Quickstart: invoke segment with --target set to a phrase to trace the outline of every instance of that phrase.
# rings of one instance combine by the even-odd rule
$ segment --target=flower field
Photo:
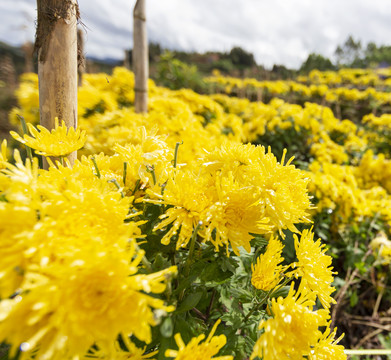
[[[11,144],[2,141],[0,159],[0,226],[2,260],[0,264],[0,339],[8,359],[200,359],[283,359],[347,359],[343,349],[386,349],[391,347],[391,239],[391,69],[324,72],[314,71],[293,81],[263,81],[228,78],[217,74],[206,79],[212,93],[203,96],[189,89],[169,90],[149,81],[148,114],[134,113],[134,76],[124,68],[115,68],[112,74],[85,74],[78,95],[78,129],[68,129],[59,121],[51,132],[39,126],[38,76],[24,73],[17,94],[19,105],[9,116],[15,127],[25,120],[28,126],[13,133]],[[79,158],[72,167],[65,157],[77,149]],[[49,170],[42,169],[41,154],[50,164]]]

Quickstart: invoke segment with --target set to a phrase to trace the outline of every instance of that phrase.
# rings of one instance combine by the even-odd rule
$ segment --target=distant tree
[[[388,46],[382,45],[378,47],[375,43],[371,42],[369,43],[368,43],[364,53],[365,55],[365,61],[367,66],[377,66],[380,64],[382,64],[390,66],[391,64],[391,46]]]
[[[253,54],[249,52],[246,51],[240,47],[234,47],[230,52],[228,56],[228,57],[234,65],[242,67],[250,67],[256,65]]]
[[[228,74],[234,69],[234,66],[231,60],[227,59],[220,59],[220,60],[213,62],[212,65],[213,68],[221,71]]]
[[[204,92],[205,85],[199,72],[195,65],[189,65],[175,58],[173,52],[165,51],[161,56],[157,65],[156,82],[161,86],[167,87],[173,90],[184,88],[190,88],[198,92]]]
[[[159,43],[150,42],[149,45],[149,52],[148,50],[149,56],[149,60],[150,62],[154,62],[158,60],[158,59],[162,53],[162,49]]]
[[[355,41],[353,37],[350,35],[346,40],[343,45],[338,45],[335,51],[335,55],[338,67],[344,66],[349,67],[358,67],[362,65],[363,54],[361,41],[359,40]]]
[[[274,64],[272,69],[271,72],[273,81],[275,79],[290,79],[295,76],[296,71],[294,70],[288,69],[286,66],[282,65],[278,65]]]
[[[304,73],[308,73],[312,70],[317,69],[322,71],[329,70],[335,70],[335,66],[332,64],[331,60],[321,55],[322,54],[311,53],[306,60],[301,66],[300,68],[300,72]]]

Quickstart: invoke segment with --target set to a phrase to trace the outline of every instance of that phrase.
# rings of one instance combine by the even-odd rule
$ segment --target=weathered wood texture
[[[25,73],[29,73],[34,72],[33,52],[33,45],[31,42],[27,41],[22,46],[22,50],[24,54],[25,60],[25,64],[24,71]]]
[[[77,103],[78,69],[77,24],[79,16],[79,12],[77,0],[37,0],[38,18],[35,47],[38,54],[39,95],[40,103],[40,119],[41,125],[49,129],[55,128],[55,117],[59,117],[60,123],[63,119],[68,127],[77,127]],[[72,165],[77,156],[74,151],[68,158]]]
[[[84,55],[84,36],[83,31],[80,27],[79,29],[78,27],[77,32],[77,33],[78,55],[82,54],[79,57],[78,66],[78,87],[82,86],[83,80],[83,76],[85,72],[85,68]]]
[[[137,0],[134,8],[133,17],[134,21],[133,32],[133,42],[134,44],[132,54],[133,69],[135,76],[135,111],[138,113],[147,113],[148,89],[148,78],[149,74],[148,63],[148,45],[146,23],[146,10],[145,0]]]

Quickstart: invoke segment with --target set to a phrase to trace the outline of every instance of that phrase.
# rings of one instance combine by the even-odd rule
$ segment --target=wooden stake
[[[79,16],[79,12],[77,0],[37,0],[38,20],[35,45],[35,49],[38,53],[39,98],[40,100],[40,119],[41,125],[49,129],[53,129],[55,125],[55,117],[59,117],[60,123],[62,119],[68,127],[77,127],[77,77],[78,61],[77,38],[77,23]],[[77,156],[76,151],[68,156],[69,161],[73,164]],[[47,163],[43,166],[47,168]]]
[[[78,67],[78,87],[82,86],[82,83],[83,75],[85,72],[85,64],[83,60],[84,56],[84,40],[83,31],[80,27],[77,30],[77,40],[78,50],[78,54],[82,54],[79,56]]]
[[[129,50],[127,49],[125,50],[124,51],[124,60],[123,65],[126,69],[130,70],[131,68],[130,61],[130,57]]]
[[[33,57],[33,45],[31,42],[27,41],[21,46],[23,53],[24,51],[25,63],[24,72],[26,73],[30,73],[34,72]]]
[[[133,42],[134,44],[132,54],[133,69],[135,76],[135,111],[138,113],[147,113],[148,87],[147,88],[148,77],[148,47],[146,21],[145,0],[137,0],[134,8],[133,17],[134,21],[133,32]]]

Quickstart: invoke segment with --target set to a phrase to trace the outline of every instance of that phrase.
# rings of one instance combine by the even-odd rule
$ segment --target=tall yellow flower
[[[32,268],[26,273],[21,294],[11,299],[5,299],[0,302],[0,340],[11,344],[13,354],[20,347],[27,353],[37,351],[37,358],[49,358],[58,359],[82,356],[97,342],[104,353],[112,351],[111,345],[115,342],[119,334],[126,336],[133,335],[148,344],[151,340],[151,326],[158,324],[152,308],[168,311],[174,310],[173,306],[165,306],[163,301],[148,294],[163,292],[170,275],[176,271],[175,267],[148,275],[139,275],[135,273],[144,253],[135,253],[134,243],[127,257],[126,252],[116,251],[99,253],[90,251],[83,251],[75,256],[73,263],[64,266],[61,262]]]
[[[136,145],[129,143],[124,146],[117,144],[113,147],[113,150],[120,155],[122,160],[127,162],[131,172],[135,172],[138,176],[142,183],[142,187],[146,187],[149,184],[151,188],[154,184],[162,184],[167,180],[168,176],[172,169],[171,163],[170,152],[164,136],[156,135],[157,129],[152,129],[151,134],[148,135],[145,127],[141,127],[139,131],[141,134],[140,144]]]
[[[370,246],[374,252],[376,259],[377,262],[383,265],[386,265],[391,263],[391,241],[388,239],[386,234],[382,231],[381,230],[371,242],[370,241]]]
[[[342,345],[338,345],[338,342],[342,339],[343,335],[337,339],[335,339],[335,335],[337,330],[336,327],[331,333],[330,324],[329,322],[324,332],[320,337],[318,341],[314,347],[311,351],[309,355],[309,360],[345,360],[347,357],[344,352],[344,348]]]
[[[251,264],[252,271],[252,275],[251,282],[254,287],[261,290],[268,291],[276,287],[281,279],[281,275],[283,271],[283,266],[279,264],[285,259],[281,255],[284,246],[278,239],[272,236],[267,246],[266,252],[258,257],[256,265]]]
[[[0,161],[0,170],[5,168],[6,167],[7,157],[7,141],[8,140],[4,139],[1,144]]]
[[[155,360],[151,358],[159,352],[156,351],[145,354],[145,349],[138,348],[134,343],[130,341],[128,337],[122,335],[121,339],[123,343],[122,347],[117,340],[113,345],[113,348],[108,352],[103,351],[97,344],[91,348],[88,352],[81,360],[94,360],[92,359],[101,360],[109,359],[112,360],[142,360],[146,359]],[[125,344],[126,350],[123,348]]]
[[[261,322],[259,328],[264,331],[259,338],[256,343],[250,358],[251,360],[258,356],[264,360],[302,360],[304,356],[308,356],[311,352],[312,347],[316,344],[321,333],[318,328],[327,324],[327,320],[329,316],[328,311],[324,309],[313,311],[313,307],[315,304],[314,295],[302,288],[296,293],[292,284],[291,288],[286,298],[272,299],[271,310],[273,317],[265,321]]]
[[[253,186],[248,186],[236,180],[231,172],[225,174],[217,173],[215,177],[215,187],[216,199],[212,206],[207,210],[206,225],[206,230],[201,232],[201,236],[215,245],[216,249],[220,246],[225,246],[228,250],[228,244],[230,244],[235,254],[239,255],[239,247],[242,246],[247,252],[251,251],[250,241],[254,237],[249,233],[258,234],[263,234],[268,232],[272,229],[268,224],[269,219],[265,215],[265,205],[259,200],[257,188]]]
[[[324,308],[329,308],[331,304],[336,302],[331,296],[331,295],[336,289],[330,285],[333,281],[333,274],[336,274],[331,270],[332,258],[325,254],[326,250],[324,244],[321,244],[321,240],[314,241],[314,235],[311,230],[304,229],[300,239],[294,234],[296,254],[298,261],[292,265],[294,270],[291,273],[297,277],[301,277],[304,286],[309,289],[317,295]]]
[[[37,154],[48,156],[59,157],[66,156],[75,151],[83,147],[86,141],[86,133],[83,129],[82,133],[79,128],[76,130],[72,127],[66,127],[64,120],[60,127],[58,123],[58,118],[55,119],[55,128],[51,132],[40,124],[35,127],[30,123],[27,124],[31,136],[24,134],[23,138],[18,134],[12,130],[10,133],[16,140],[26,145],[35,150]]]
[[[166,245],[169,244],[170,240],[173,236],[178,235],[176,247],[178,249],[187,245],[192,235],[193,230],[200,221],[205,222],[206,210],[211,206],[214,197],[209,179],[205,177],[197,176],[190,171],[179,170],[168,181],[165,187],[163,195],[151,191],[147,192],[152,196],[161,200],[144,200],[146,201],[165,204],[172,205],[160,218],[163,220],[154,228],[154,231],[163,230],[170,225],[173,225],[162,238],[161,242]]]
[[[266,154],[264,146],[256,146],[249,144],[240,144],[228,142],[222,146],[207,154],[203,160],[205,169],[213,175],[217,172],[221,172],[222,176],[232,172],[236,180],[243,184],[243,186],[252,186],[257,188],[259,203],[265,207],[264,217],[269,218],[269,223],[284,236],[282,230],[287,228],[293,232],[298,232],[295,226],[296,223],[304,222],[310,222],[308,210],[311,206],[307,189],[307,185],[309,181],[304,172],[294,167],[291,163],[293,158],[289,159],[285,164],[285,151],[280,163],[271,152],[271,148]]]
[[[175,340],[178,346],[179,350],[166,350],[165,355],[166,357],[175,358],[175,360],[208,360],[212,359],[217,360],[233,360],[233,356],[222,356],[214,357],[226,343],[226,339],[225,335],[213,336],[221,320],[218,320],[213,327],[209,335],[203,343],[200,342],[205,339],[205,335],[203,333],[197,337],[192,338],[190,342],[186,346],[179,332],[175,336]]]

